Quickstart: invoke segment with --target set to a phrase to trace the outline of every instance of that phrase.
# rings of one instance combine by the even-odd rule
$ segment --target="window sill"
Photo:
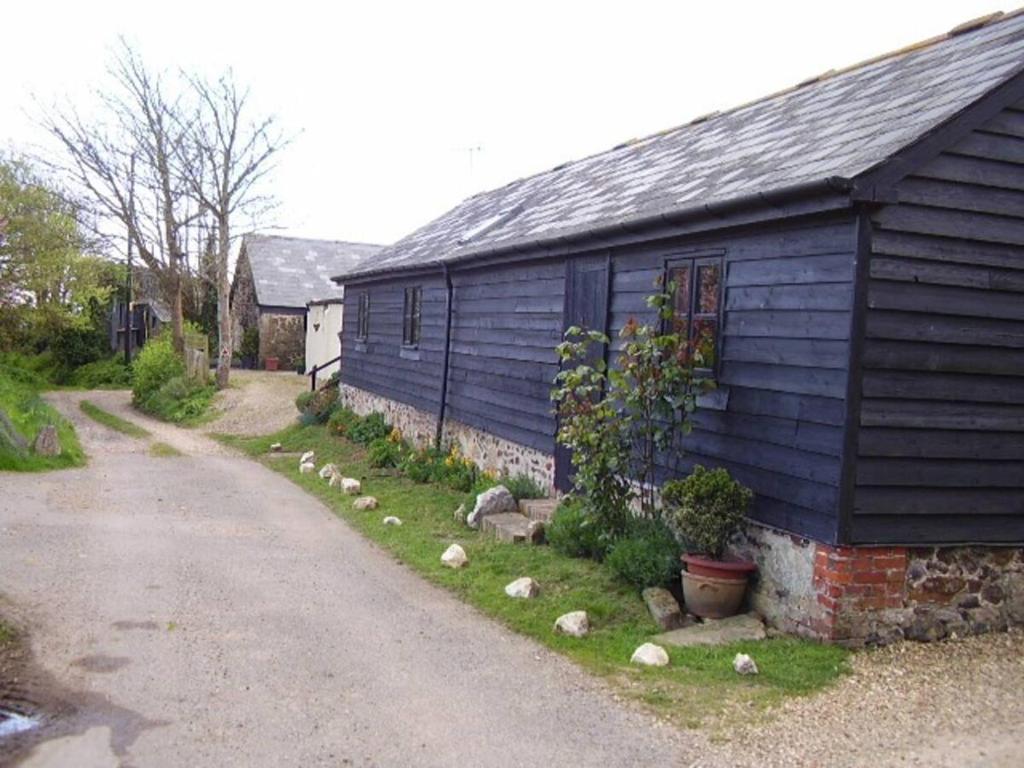
[[[399,353],[400,358],[410,360],[417,361],[421,360],[419,347],[409,346],[401,346]]]
[[[729,398],[729,387],[719,387],[704,394],[698,396],[696,401],[698,409],[717,411],[723,411],[727,410]]]

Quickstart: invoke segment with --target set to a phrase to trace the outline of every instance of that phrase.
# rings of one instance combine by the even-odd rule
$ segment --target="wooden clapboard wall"
[[[610,322],[614,356],[620,344],[614,339],[629,318],[653,319],[646,302],[668,259],[695,254],[720,253],[724,263],[724,324],[719,375],[719,403],[697,411],[696,430],[685,439],[685,460],[663,475],[688,471],[695,463],[725,467],[756,493],[753,518],[784,530],[831,542],[838,540],[842,453],[844,444],[857,221],[851,211],[836,215],[777,222],[758,227],[640,247],[614,249]]]
[[[898,203],[881,208],[873,216],[863,359],[862,393],[855,494],[849,535],[855,542],[1024,542],[1024,103],[1019,101],[898,183]]]

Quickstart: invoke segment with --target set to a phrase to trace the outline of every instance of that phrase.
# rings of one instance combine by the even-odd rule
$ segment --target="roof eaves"
[[[608,222],[597,226],[583,225],[575,229],[554,232],[547,236],[525,238],[483,247],[458,249],[446,258],[359,271],[331,279],[341,284],[345,280],[360,280],[389,274],[432,271],[484,258],[498,257],[516,252],[570,244],[581,240],[600,239],[625,233],[633,233],[657,226],[706,219],[722,218],[734,212],[753,207],[777,207],[787,202],[824,193],[848,194],[854,186],[851,179],[833,176],[770,191],[753,193],[722,201],[698,203],[678,209],[667,209],[641,217]]]

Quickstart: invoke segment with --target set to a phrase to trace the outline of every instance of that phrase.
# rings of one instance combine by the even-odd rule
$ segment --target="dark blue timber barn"
[[[778,625],[814,635],[852,641],[984,630],[1024,619],[1024,212],[1024,13],[978,18],[925,43],[809,79],[788,90],[471,197],[345,276],[342,384],[347,402],[359,411],[382,410],[415,442],[450,441],[487,468],[529,475],[564,490],[569,460],[557,447],[549,392],[558,367],[554,348],[570,324],[605,330],[613,339],[629,318],[649,319],[645,300],[659,278],[675,278],[679,318],[704,339],[719,388],[700,410],[687,446],[687,462],[725,467],[757,494],[747,543],[762,567],[755,605]]]

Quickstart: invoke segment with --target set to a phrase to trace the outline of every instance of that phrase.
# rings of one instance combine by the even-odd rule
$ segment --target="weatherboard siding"
[[[385,282],[354,284],[347,290],[344,310],[341,381],[350,385],[435,414],[439,406],[443,360],[445,312],[445,289],[443,281],[438,276],[427,278],[392,279]],[[422,286],[422,303],[421,340],[415,349],[403,348],[402,324],[405,287]],[[365,341],[358,338],[358,297],[365,290],[370,295],[368,336]]]
[[[851,536],[856,542],[1024,542],[1024,102],[1020,102],[946,150],[897,185],[899,203],[881,208],[873,217],[872,251],[867,296],[858,454]]]
[[[555,424],[550,399],[551,385],[559,367],[554,349],[561,339],[565,286],[564,260],[520,263],[454,273],[450,371],[448,385],[446,417],[551,455],[554,451]]]
[[[697,463],[725,467],[756,492],[753,517],[765,524],[831,542],[838,537],[838,514],[856,242],[856,221],[851,214],[842,214],[681,241],[676,244],[614,250],[610,325],[614,355],[622,345],[615,337],[630,317],[649,321],[653,316],[646,303],[669,258],[721,253],[725,271],[723,330],[719,386],[727,396],[724,409],[699,409],[695,429],[684,441],[685,455],[679,465],[662,467],[662,477],[684,473]]]

